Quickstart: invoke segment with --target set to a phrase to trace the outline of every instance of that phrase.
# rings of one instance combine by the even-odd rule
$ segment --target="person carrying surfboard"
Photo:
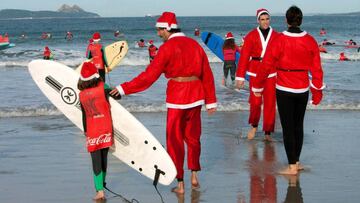
[[[94,177],[94,182],[96,193],[94,200],[98,200],[105,199],[104,186],[105,188],[105,180],[107,168],[107,158],[109,147],[114,144],[113,136],[112,117],[111,119],[110,105],[108,99],[108,95],[104,89],[104,83],[100,77],[97,69],[93,63],[89,62],[85,62],[82,67],[78,84],[78,88],[80,91],[79,95],[83,119],[83,127],[86,138],[86,144],[88,152],[91,154]]]
[[[201,146],[200,142],[201,130],[201,108],[204,103],[209,115],[213,114],[216,110],[217,105],[215,91],[214,78],[205,52],[198,42],[182,33],[177,22],[175,13],[169,12],[164,12],[158,19],[156,23],[157,35],[164,40],[164,44],[159,48],[157,56],[153,60],[142,73],[129,82],[122,83],[109,93],[113,95],[127,95],[143,91],[151,86],[163,73],[168,80],[166,104],[167,108],[167,121],[166,134],[167,150],[176,167],[178,184],[172,191],[178,194],[183,194],[185,191],[184,180],[184,171],[183,167],[185,152],[184,142],[186,143],[188,156],[188,167],[191,171],[191,188],[195,189],[200,187],[197,172],[201,169],[200,164],[200,156]]]
[[[279,34],[270,26],[270,12],[266,9],[262,8],[257,10],[256,14],[258,26],[247,34],[245,38],[243,47],[242,47],[236,75],[236,87],[239,89],[244,87],[245,78],[245,74],[249,75],[249,88],[251,89],[253,85],[253,81],[257,74],[259,67],[267,49],[267,45]],[[246,137],[250,140],[254,138],[256,134],[261,114],[261,107],[263,102],[263,130],[265,133],[265,141],[272,141],[270,134],[274,132],[275,122],[276,100],[275,102],[275,79],[276,74],[275,71],[268,76],[270,77],[266,80],[266,84],[264,88],[264,93],[262,97],[258,98],[250,91],[249,97],[250,111],[248,122],[251,126]]]
[[[108,66],[106,58],[106,54],[105,56],[104,51],[102,44],[100,43],[101,37],[100,33],[99,32],[95,32],[92,38],[93,42],[88,44],[87,51],[87,58],[89,59],[93,59],[92,62],[98,70],[101,78],[105,84],[105,68],[109,67]]]
[[[313,36],[300,29],[302,22],[302,11],[297,6],[291,6],[286,13],[286,17],[288,29],[277,36],[271,43],[261,65],[252,87],[255,96],[260,97],[264,90],[265,84],[269,74],[276,73],[276,100],[282,128],[284,144],[289,166],[279,172],[280,174],[295,175],[304,168],[300,164],[299,160],[302,148],[304,136],[303,122],[308,102],[309,88],[312,94],[312,99],[310,103],[317,105],[321,102],[323,94],[322,91],[325,87],[323,80],[323,73],[318,45]],[[309,73],[312,77],[310,81]]]
[[[235,81],[236,65],[235,61],[236,57],[236,52],[239,52],[239,50],[235,42],[233,34],[230,32],[228,32],[225,36],[225,40],[223,46],[224,63],[223,67],[223,71],[224,75],[222,81],[222,85],[226,86],[227,85],[226,83],[229,72],[230,69],[230,75],[232,82],[233,85]]]

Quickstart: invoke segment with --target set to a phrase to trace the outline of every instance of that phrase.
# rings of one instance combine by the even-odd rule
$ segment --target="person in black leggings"
[[[299,161],[304,139],[303,125],[310,89],[312,94],[312,99],[310,103],[317,105],[322,101],[322,91],[325,87],[323,80],[323,73],[321,65],[321,60],[317,43],[315,39],[305,31],[300,30],[300,26],[302,22],[302,12],[297,6],[291,6],[286,13],[286,18],[288,26],[288,30],[283,32],[269,44],[268,48],[254,82],[252,89],[254,95],[260,97],[264,87],[265,81],[270,73],[276,70],[276,95],[277,105],[283,131],[283,139],[289,166],[279,171],[280,174],[295,175],[304,168]],[[313,76],[309,79],[309,73]]]

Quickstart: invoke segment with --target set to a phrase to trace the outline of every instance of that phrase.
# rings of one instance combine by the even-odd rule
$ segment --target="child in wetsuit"
[[[110,106],[107,95],[110,90],[104,90],[104,83],[101,78],[95,65],[89,62],[85,62],[81,70],[81,74],[78,83],[78,89],[80,90],[79,97],[83,114],[83,122],[84,132],[86,136],[86,144],[88,152],[91,154],[94,177],[94,181],[96,192],[95,200],[101,200],[105,199],[105,195],[104,191],[107,166],[107,158],[109,147],[113,145],[114,142],[113,137],[113,130]]]

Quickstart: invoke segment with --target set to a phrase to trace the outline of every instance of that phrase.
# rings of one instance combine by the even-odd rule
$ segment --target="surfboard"
[[[161,144],[144,125],[140,122],[120,104],[112,98],[109,98],[113,123],[115,143],[112,152],[113,155],[143,175],[153,180],[158,178],[158,182],[164,185],[169,185],[174,179],[177,173],[176,169],[173,162],[167,152]],[[79,78],[79,74],[69,67],[54,61],[44,60],[35,60],[27,64],[30,74],[37,85],[47,98],[72,122],[83,131],[82,118],[82,114],[79,99],[79,91],[77,87],[77,83]]]
[[[0,50],[2,50],[10,48],[17,46],[16,45],[12,43],[0,43]]]
[[[108,71],[106,72],[111,72],[121,61],[125,56],[128,50],[128,45],[126,41],[118,41],[106,46],[104,50],[106,59],[108,64]],[[82,66],[84,62],[88,62],[92,60],[93,59],[88,59],[82,63],[76,68],[76,72],[80,73],[81,69]]]
[[[201,34],[201,38],[205,45],[219,58],[223,61],[224,61],[223,51],[222,48],[224,43],[224,39],[218,35],[214,34],[216,33],[208,32],[202,32]],[[239,60],[240,56],[240,55],[237,51],[236,54],[236,60],[235,58],[236,66]],[[246,80],[248,80],[248,77],[250,76],[246,76]]]

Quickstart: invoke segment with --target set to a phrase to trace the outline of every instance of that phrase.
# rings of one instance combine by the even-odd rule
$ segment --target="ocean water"
[[[52,115],[62,115],[59,111],[44,97],[32,80],[27,70],[27,65],[31,60],[42,58],[42,51],[45,45],[49,46],[55,55],[55,60],[74,68],[78,66],[85,58],[85,52],[88,40],[96,30],[102,34],[102,43],[105,45],[117,40],[113,35],[115,30],[119,30],[123,35],[119,39],[128,41],[130,48],[128,54],[118,67],[107,77],[112,86],[131,79],[146,68],[149,62],[147,49],[135,47],[135,41],[142,38],[146,41],[153,39],[158,47],[163,43],[156,33],[154,26],[157,18],[132,18],[44,19],[0,20],[0,33],[9,33],[11,42],[17,45],[13,48],[0,51],[0,69],[1,75],[0,90],[3,95],[0,99],[0,118],[13,117]],[[324,92],[324,99],[321,105],[314,107],[308,107],[323,110],[335,109],[360,110],[360,53],[355,49],[350,49],[339,46],[327,47],[329,53],[321,55],[327,88]],[[219,111],[234,111],[245,110],[249,108],[247,101],[248,91],[244,90],[237,92],[221,87],[220,83],[222,75],[222,62],[206,48],[199,38],[193,36],[194,27],[198,27],[203,31],[209,31],[214,32],[222,36],[229,31],[233,32],[237,43],[239,43],[242,36],[256,26],[256,20],[252,17],[180,17],[179,22],[183,31],[187,35],[195,38],[205,49],[215,76]],[[319,42],[325,39],[318,34],[321,27],[325,27],[328,33],[326,39],[342,44],[351,38],[360,44],[360,26],[354,26],[353,22],[359,21],[360,17],[327,17],[305,16],[302,28],[314,36]],[[166,79],[162,77],[147,91],[126,97],[119,102],[132,112],[158,112],[165,111],[165,95]],[[283,31],[285,26],[283,17],[272,17],[272,27],[279,31]],[[344,52],[353,61],[343,62],[337,61],[340,52]],[[53,38],[46,40],[40,40],[41,32],[52,32]],[[64,39],[66,31],[70,31],[75,35],[71,42]],[[26,33],[27,39],[19,38],[22,33]]]

